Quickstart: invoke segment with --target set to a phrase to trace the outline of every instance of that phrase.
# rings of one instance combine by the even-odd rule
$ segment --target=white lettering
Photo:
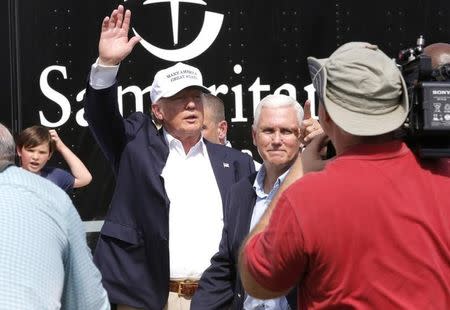
[[[242,90],[242,85],[238,85],[231,88],[232,92],[233,91],[235,98],[235,117],[231,119],[231,122],[246,122],[248,118],[243,117],[243,109]]]
[[[285,93],[282,91],[286,91],[288,96],[289,96],[297,100],[296,95],[296,89],[294,85],[287,83],[286,83],[278,87],[274,92],[274,94],[281,94]]]
[[[141,92],[141,89],[137,86],[131,85],[133,86],[129,86],[122,90],[122,86],[119,86],[117,92],[118,90],[118,105],[121,115],[123,115],[123,95],[128,93],[132,93],[134,95],[135,99],[135,111],[138,111],[143,112],[143,98],[145,93],[149,93],[150,91],[151,86],[149,86],[143,90]],[[151,101],[149,100],[150,96],[148,94],[146,102],[147,102]]]
[[[304,89],[307,93],[307,97],[309,101],[310,99],[311,105],[311,115],[314,119],[318,119],[318,117],[316,113],[316,109],[315,94],[315,89],[312,83],[304,87]]]
[[[220,84],[216,89],[216,85],[213,85],[209,87],[208,88],[213,95],[224,94],[224,95],[228,93],[229,89],[227,85],[223,84]]]
[[[272,85],[266,84],[261,84],[259,76],[255,80],[248,89],[252,94],[251,102],[245,102],[246,109],[244,114],[244,100],[243,85],[239,84],[232,87],[225,84],[216,85],[216,84],[209,86],[209,90],[215,95],[220,94],[227,95],[231,88],[234,98],[234,108],[233,110],[234,114],[231,120],[232,123],[239,122],[248,122],[248,116],[252,117],[254,110],[261,99],[262,93],[270,91]],[[66,123],[70,117],[72,108],[67,96],[53,89],[48,83],[49,75],[55,71],[61,73],[65,81],[67,78],[67,71],[65,66],[52,65],[43,70],[40,77],[40,87],[43,94],[49,99],[57,104],[57,108],[62,109],[61,117],[56,121],[50,121],[46,118],[43,110],[39,112],[40,121],[42,125],[49,127],[58,127]],[[123,115],[123,110],[124,98],[128,101],[131,93],[134,98],[132,102],[135,104],[135,111],[144,111],[144,104],[150,104],[149,95],[151,85],[143,89],[135,85],[130,85],[126,87],[118,86],[117,92],[119,112]],[[274,94],[284,93],[296,99],[296,89],[294,85],[286,83],[275,89]],[[311,110],[313,117],[317,119],[314,98],[314,86],[311,84],[303,88],[308,93],[308,98],[311,102]],[[82,107],[74,114],[75,120],[80,127],[87,127],[88,125],[84,117],[84,108]],[[83,103],[86,90],[82,89],[76,96],[76,103]],[[240,74],[243,69],[239,66],[235,66],[234,70],[236,74]],[[47,112],[55,110],[54,105],[48,105]]]
[[[265,85],[260,84],[260,79],[261,78],[257,77],[254,83],[247,89],[253,93],[253,112],[255,111],[257,106],[261,100],[261,91],[270,91],[270,85]]]
[[[52,65],[43,70],[40,76],[40,87],[43,94],[48,98],[54,102],[58,104],[62,111],[61,116],[59,120],[55,122],[51,122],[45,117],[43,112],[39,111],[40,122],[43,126],[50,127],[58,127],[64,124],[69,119],[71,111],[71,106],[69,100],[62,94],[58,92],[49,86],[48,81],[48,77],[51,71],[57,71],[62,74],[64,79],[67,79],[67,74],[66,67],[56,65]]]
[[[450,90],[434,90],[432,91],[433,95],[450,95]]]
[[[81,108],[76,114],[76,120],[78,124],[82,127],[87,127],[88,125],[88,124],[84,117],[84,108]],[[82,102],[84,98],[85,92],[86,94],[86,89],[83,89],[77,94],[76,99],[77,102]]]

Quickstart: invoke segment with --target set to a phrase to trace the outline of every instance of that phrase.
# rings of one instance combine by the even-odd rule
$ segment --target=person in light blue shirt
[[[257,174],[253,184],[253,188],[256,194],[256,200],[252,214],[249,232],[257,224],[279,188],[281,183],[288,172],[290,167],[297,158],[300,150],[301,143],[300,130],[301,122],[303,118],[303,111],[300,105],[290,97],[282,95],[270,95],[261,101],[255,112],[255,119],[252,129],[253,140],[263,161],[263,165]],[[281,297],[276,299],[264,300],[256,299],[246,293],[243,308],[247,310],[281,309],[279,310],[291,309],[285,297]]]
[[[295,162],[299,155],[304,134],[310,137],[322,131],[319,124],[310,118],[309,103],[305,115],[307,119],[303,122],[307,127],[302,126],[304,111],[298,102],[291,97],[279,94],[266,96],[256,107],[252,129],[253,141],[263,161],[263,165],[259,171],[233,185],[226,200],[224,226],[219,251],[211,260],[211,265],[203,274],[197,291],[193,298],[191,305],[191,310],[200,310],[229,309],[238,310],[243,309],[254,310],[271,309],[284,310],[296,308],[296,293],[289,294],[289,298],[283,297],[275,299],[265,300],[256,299],[246,293],[243,288],[237,270],[237,255],[240,246],[246,236],[259,220],[282,183],[291,166]]]
[[[106,293],[101,283],[101,275],[93,263],[89,248],[86,243],[84,228],[76,210],[67,194],[53,183],[32,173],[14,166],[15,147],[13,138],[7,128],[0,124],[0,287],[0,309],[44,309],[95,310],[110,309]]]

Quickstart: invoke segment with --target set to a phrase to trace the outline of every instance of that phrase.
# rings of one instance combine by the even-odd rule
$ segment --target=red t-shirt
[[[382,145],[361,145],[340,156],[328,165],[323,172],[307,174],[284,192],[273,214],[267,229],[253,238],[245,249],[246,263],[250,273],[261,286],[272,291],[284,291],[294,286],[299,285],[298,305],[300,309],[317,309],[331,307],[353,309],[450,309],[450,197],[450,178],[435,174],[420,167],[414,156],[403,143],[396,141]]]

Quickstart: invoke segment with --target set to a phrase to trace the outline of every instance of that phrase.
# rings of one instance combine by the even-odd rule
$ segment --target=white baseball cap
[[[211,93],[207,88],[203,86],[202,75],[199,69],[189,65],[179,62],[168,68],[158,71],[155,75],[150,91],[150,97],[153,104],[161,98],[171,97],[180,91],[188,87],[197,87],[205,93]]]

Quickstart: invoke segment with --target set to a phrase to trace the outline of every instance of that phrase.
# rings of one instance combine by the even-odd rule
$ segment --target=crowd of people
[[[262,160],[262,166],[243,152],[233,149],[228,141],[224,103],[204,86],[201,70],[184,63],[177,63],[156,73],[150,91],[152,116],[139,112],[123,118],[117,104],[117,75],[120,65],[139,41],[139,37],[128,37],[131,13],[121,5],[102,21],[98,60],[91,66],[85,99],[85,115],[90,131],[114,171],[116,186],[92,259],[80,218],[67,193],[89,184],[92,177],[85,165],[63,142],[55,130],[36,125],[25,129],[14,140],[7,128],[0,124],[0,229],[3,237],[0,241],[0,309],[165,309],[169,310],[254,309],[450,309],[450,200],[444,197],[450,186],[450,162],[440,158],[435,165],[425,165],[396,134],[407,118],[410,110],[407,87],[399,69],[376,45],[362,42],[346,43],[325,59],[307,58],[309,71],[319,99],[319,121],[311,117],[310,101],[302,105],[293,98],[282,94],[269,94],[261,100],[255,110],[251,132],[254,144]],[[426,48],[436,68],[450,62],[450,44],[437,44]],[[55,151],[60,152],[71,172],[45,165]],[[327,159],[324,155],[330,141],[337,155]],[[20,168],[14,164],[17,153]]]

